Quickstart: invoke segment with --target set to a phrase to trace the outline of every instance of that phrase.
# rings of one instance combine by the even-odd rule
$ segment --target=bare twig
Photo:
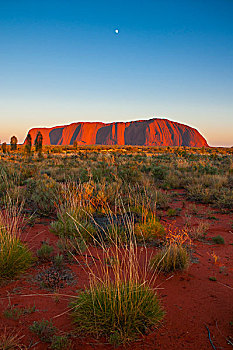
[[[207,325],[205,325],[206,328],[208,332],[208,335],[210,343],[213,349],[216,350],[216,348],[213,343],[211,338],[210,331]]]

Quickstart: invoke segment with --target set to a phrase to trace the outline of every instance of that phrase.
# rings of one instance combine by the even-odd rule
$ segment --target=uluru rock
[[[208,147],[207,141],[205,139],[197,130],[189,126],[176,122],[165,119],[154,118],[149,120],[143,120],[128,122],[115,122],[111,123],[93,122],[77,122],[69,125],[50,127],[52,128],[34,128],[28,131],[30,132],[32,139],[33,144],[39,130],[42,133],[44,145],[72,145],[76,141],[78,145],[131,145],[154,146],[178,146],[201,147]]]

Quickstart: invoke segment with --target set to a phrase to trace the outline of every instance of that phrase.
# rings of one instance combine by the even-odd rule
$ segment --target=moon
[[[115,29],[115,33],[118,34],[119,32],[119,30],[117,29]]]

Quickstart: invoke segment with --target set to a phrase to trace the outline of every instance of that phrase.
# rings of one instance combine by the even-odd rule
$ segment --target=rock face
[[[130,122],[121,122],[107,123],[107,124],[100,122],[79,122],[68,125],[48,128],[34,128],[28,131],[30,132],[33,145],[38,131],[42,132],[44,145],[72,145],[76,141],[78,145],[132,145],[155,146],[171,146],[208,147],[207,142],[201,134],[195,129],[186,125],[164,119],[154,118],[156,119],[134,121]]]

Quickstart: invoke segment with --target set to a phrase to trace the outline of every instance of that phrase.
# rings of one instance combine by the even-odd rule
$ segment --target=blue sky
[[[0,139],[7,142],[14,133],[21,143],[30,127],[66,124],[76,121],[125,121],[158,117],[174,120],[196,127],[207,139],[210,145],[233,146],[233,0],[196,0],[110,1],[34,0],[0,1]],[[115,28],[119,29],[119,35],[114,32]]]

